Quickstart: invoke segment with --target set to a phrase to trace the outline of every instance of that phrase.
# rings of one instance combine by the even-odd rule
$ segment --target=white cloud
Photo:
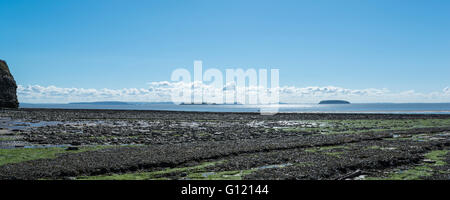
[[[64,88],[53,86],[48,86],[32,85],[26,86],[18,85],[18,92],[19,101],[27,103],[61,103],[74,102],[97,101],[123,101],[146,102],[167,102],[171,100],[170,95],[173,90],[180,87],[190,87],[194,86],[203,88],[208,95],[215,95],[223,91],[229,92],[237,86],[231,83],[222,88],[215,88],[211,86],[198,83],[190,83],[161,81],[148,83],[148,88],[100,89],[70,88]],[[280,101],[290,103],[316,103],[321,100],[328,99],[339,99],[348,100],[354,102],[450,102],[450,88],[448,87],[438,92],[422,93],[412,90],[397,92],[391,91],[385,88],[379,89],[374,88],[362,89],[351,89],[333,86],[321,87],[306,87],[282,86],[280,88]],[[253,92],[257,91],[258,87],[251,87],[249,90]]]
[[[450,88],[449,87],[445,87],[447,88],[443,89],[443,92],[448,95],[450,95]]]
[[[96,101],[159,101],[165,98],[163,94],[150,90],[152,89],[136,88],[112,89],[95,89],[73,88],[62,88],[54,86],[42,87],[44,86],[34,85],[24,86],[18,85],[18,97],[20,102],[35,103],[62,103],[73,102]],[[170,98],[166,98],[167,101]]]

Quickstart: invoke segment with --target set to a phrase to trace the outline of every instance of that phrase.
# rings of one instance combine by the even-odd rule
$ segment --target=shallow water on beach
[[[10,118],[0,118],[0,149],[24,148],[38,148],[61,147],[65,147],[68,145],[32,145],[27,142],[21,141],[21,136],[13,133],[18,131],[23,130],[30,128],[34,128],[48,126],[54,126],[62,123],[63,122],[49,121],[32,121],[14,120]]]
[[[52,125],[56,125],[61,124],[61,122],[53,121],[34,121],[28,122],[30,121],[15,120],[8,118],[0,118],[0,129],[20,130],[27,128],[40,127]]]

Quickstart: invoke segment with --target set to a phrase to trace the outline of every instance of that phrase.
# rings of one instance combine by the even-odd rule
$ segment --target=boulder
[[[1,60],[0,61],[0,108],[18,108],[19,105],[16,93],[17,91],[17,86],[15,81],[5,61]]]

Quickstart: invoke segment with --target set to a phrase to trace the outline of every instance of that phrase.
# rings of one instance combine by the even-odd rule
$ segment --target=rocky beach
[[[450,179],[450,115],[414,114],[294,114],[284,113],[271,116],[264,116],[257,113],[172,112],[164,111],[86,110],[51,109],[1,109],[0,114],[0,179],[17,179],[38,180],[45,179],[86,180],[237,180],[245,179],[258,180],[361,180]]]

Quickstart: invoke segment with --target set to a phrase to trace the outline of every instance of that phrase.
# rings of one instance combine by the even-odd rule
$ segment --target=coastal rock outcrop
[[[5,61],[1,60],[0,61],[0,108],[18,108],[18,104],[19,105],[16,92],[17,92],[17,86],[15,81]]]

